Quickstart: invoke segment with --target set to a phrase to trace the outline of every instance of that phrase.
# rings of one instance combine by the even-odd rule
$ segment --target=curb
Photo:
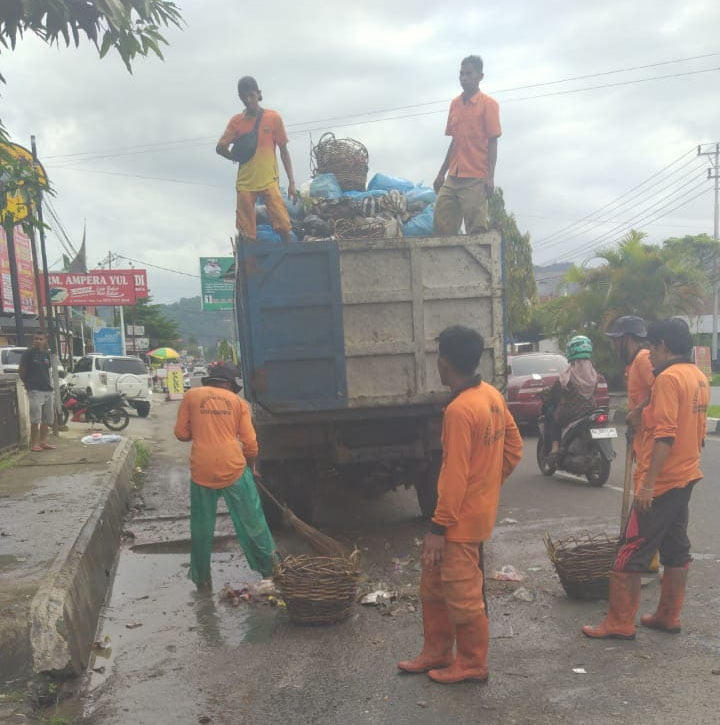
[[[131,478],[135,461],[133,440],[125,439],[114,452],[108,473],[110,485],[74,540],[69,541],[59,552],[32,600],[30,614],[30,647],[34,674],[46,673],[63,676],[78,675],[85,669],[95,636],[100,611],[105,599],[119,543],[124,518],[130,498]]]
[[[707,417],[707,435],[720,435],[720,418],[713,418]]]

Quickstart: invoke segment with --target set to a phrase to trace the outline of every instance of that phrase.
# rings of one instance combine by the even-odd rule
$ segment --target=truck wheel
[[[415,483],[416,494],[418,502],[423,518],[430,519],[434,513],[437,503],[437,483],[440,470],[442,463],[442,456],[440,452],[434,454],[429,462],[425,472],[419,473]]]

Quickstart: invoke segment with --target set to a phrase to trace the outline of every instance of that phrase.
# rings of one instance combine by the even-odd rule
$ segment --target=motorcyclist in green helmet
[[[559,378],[545,396],[546,400],[544,437],[547,446],[551,442],[549,454],[551,458],[556,456],[559,450],[562,429],[571,422],[595,410],[595,394],[598,382],[598,374],[591,361],[593,350],[592,341],[585,335],[575,335],[566,344],[566,356],[570,365],[560,373]]]

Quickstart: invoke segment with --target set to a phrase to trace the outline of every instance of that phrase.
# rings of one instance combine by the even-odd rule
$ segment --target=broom
[[[303,521],[285,504],[281,503],[256,476],[255,482],[260,489],[279,509],[287,522],[297,534],[307,541],[320,554],[331,557],[349,558],[350,553],[346,547],[336,540]]]

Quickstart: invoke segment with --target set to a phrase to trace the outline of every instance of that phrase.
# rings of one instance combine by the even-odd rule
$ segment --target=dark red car
[[[557,380],[561,371],[568,366],[567,359],[562,354],[539,353],[528,353],[508,357],[508,375],[506,396],[509,409],[519,426],[536,426],[541,412],[542,403],[541,394],[544,388],[550,388]],[[599,407],[609,407],[608,387],[604,376],[600,375],[596,393],[596,402]]]

